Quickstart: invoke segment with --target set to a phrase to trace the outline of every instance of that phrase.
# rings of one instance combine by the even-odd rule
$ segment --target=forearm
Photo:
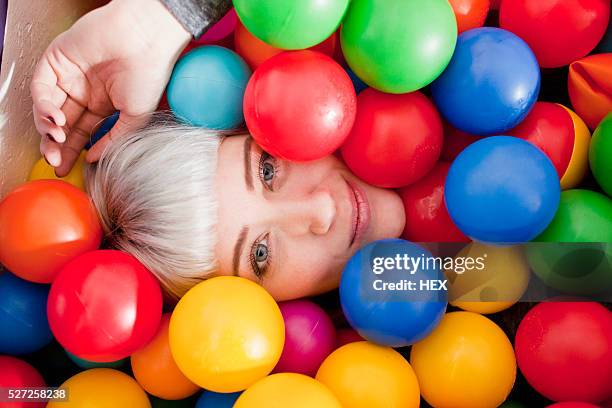
[[[222,18],[231,8],[231,0],[160,0],[183,26],[188,31],[196,38],[200,37],[204,32]]]

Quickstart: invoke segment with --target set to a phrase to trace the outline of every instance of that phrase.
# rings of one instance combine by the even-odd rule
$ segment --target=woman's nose
[[[282,219],[282,226],[288,233],[299,234],[303,234],[310,233],[320,235],[326,234],[330,229],[336,216],[336,206],[334,200],[329,191],[320,190],[311,193],[305,196],[286,201],[280,211]]]

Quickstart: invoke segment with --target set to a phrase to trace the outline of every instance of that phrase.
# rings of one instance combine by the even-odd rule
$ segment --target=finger
[[[68,134],[72,133],[72,129],[79,120],[86,110],[86,106],[85,106],[70,96],[68,96],[65,102],[62,107],[62,111],[63,111],[66,117],[66,122],[64,126],[64,131]]]
[[[86,156],[86,161],[90,163],[98,161],[106,148],[112,141],[113,139],[137,129],[145,124],[147,120],[147,115],[132,116],[120,113],[119,119],[110,131],[90,148]]]
[[[57,167],[61,165],[62,158],[61,157],[61,145],[56,142],[52,141],[47,135],[41,137],[40,149],[41,153],[45,158],[48,163],[53,167]]]
[[[39,114],[35,105],[33,107],[33,114],[35,126],[37,130],[41,136],[48,135],[55,141],[59,143],[63,143],[66,139],[65,133],[63,129],[45,117]]]
[[[34,105],[36,106],[40,114],[52,119],[58,126],[63,126],[66,122],[65,116],[61,109],[62,100],[61,99],[61,94],[65,94],[59,87],[57,83],[57,77],[46,57],[43,57],[37,65],[30,85],[30,89]]]
[[[61,155],[62,153],[62,163],[55,171],[57,176],[62,177],[68,174],[74,165],[84,147],[90,139],[91,131],[95,126],[102,119],[101,116],[95,114],[87,110],[81,117],[81,119],[72,127],[71,132],[68,136],[67,140],[62,146]]]

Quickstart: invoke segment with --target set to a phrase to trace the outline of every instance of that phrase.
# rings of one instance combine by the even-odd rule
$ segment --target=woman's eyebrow
[[[243,246],[247,236],[249,230],[248,226],[243,226],[240,232],[234,248],[233,259],[233,271],[234,275],[239,276],[240,260]]]
[[[249,136],[247,136],[244,143],[244,164],[245,184],[248,191],[253,191],[254,187],[252,171],[251,166],[251,156],[252,138]]]

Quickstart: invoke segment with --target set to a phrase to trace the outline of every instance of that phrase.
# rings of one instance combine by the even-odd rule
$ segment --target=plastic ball
[[[569,70],[568,89],[570,98],[575,111],[585,122],[591,129],[595,129],[604,118],[612,109],[612,53],[607,53],[588,56],[571,64]]]
[[[348,135],[355,119],[356,97],[352,82],[344,70],[331,58],[323,54],[308,50],[280,53],[263,63],[256,71],[249,82],[244,96],[244,108],[246,124],[253,137],[262,148],[275,157],[293,161],[305,161],[319,159],[332,153],[342,144]]]
[[[548,286],[569,294],[582,295],[592,295],[605,292],[612,289],[612,229],[612,200],[596,192],[585,190],[570,190],[562,192],[558,210],[553,220],[545,231],[535,239],[540,242],[527,246],[527,256],[533,272]]]
[[[360,249],[347,263],[341,277],[340,290],[340,299],[342,308],[349,323],[363,338],[379,344],[394,347],[406,346],[415,343],[429,334],[439,323],[446,309],[446,291],[420,289],[417,285],[417,290],[396,290],[400,287],[384,290],[382,284],[400,282],[408,277],[413,282],[443,280],[443,273],[434,265],[428,268],[418,267],[407,272],[401,264],[386,269],[382,272],[374,269],[376,261],[399,257],[427,259],[433,257],[428,251],[415,244],[397,239],[388,239],[374,242]]]
[[[458,33],[460,34],[465,31],[475,28],[482,27],[484,24],[488,14],[490,5],[490,0],[449,0],[449,2],[454,11],[457,22]]]
[[[600,186],[608,195],[612,197],[612,113],[610,113],[602,121],[597,128],[593,135],[589,150],[589,158],[591,170],[595,178]]]
[[[303,0],[299,1],[273,0],[234,0],[234,5],[240,20],[250,32],[263,41],[275,47],[288,50],[295,50],[307,48],[320,43],[330,36],[339,26],[349,4],[349,0]]]
[[[49,165],[43,157],[37,160],[30,172],[28,179],[29,181],[45,179],[55,179],[64,181],[78,188],[83,191],[85,191],[84,182],[84,174],[85,158],[86,152],[81,152],[71,171],[65,177],[58,177],[55,175],[55,171],[53,167]]]
[[[234,35],[234,40],[236,52],[245,60],[250,67],[254,70],[265,61],[274,56],[284,51],[266,43],[253,35],[239,21]],[[318,51],[331,57],[334,55],[339,37],[335,31],[332,35],[322,42],[309,48],[314,51]]]
[[[118,369],[124,366],[128,360],[127,358],[121,359],[116,361],[108,362],[94,362],[80,358],[66,350],[65,349],[66,354],[69,358],[75,364],[79,367],[85,370],[95,368],[114,368]]]
[[[413,184],[399,190],[399,194],[402,199],[406,213],[406,219],[411,221],[406,223],[402,236],[405,240],[416,242],[465,242],[470,241],[453,223],[448,213],[444,200],[444,186],[447,174],[450,167],[450,163],[438,162],[434,168],[425,176]]]
[[[236,12],[234,8],[232,8],[216,23],[205,32],[202,36],[195,40],[195,42],[201,44],[205,44],[215,42],[223,39],[229,36],[233,32],[237,25],[238,20]]]
[[[552,404],[547,406],[546,408],[600,408],[596,405],[584,402],[580,402],[564,401],[566,402],[561,402]]]
[[[49,287],[25,281],[7,272],[0,273],[0,354],[7,354],[18,355],[32,353],[42,348],[53,339],[46,315],[46,307]]]
[[[288,407],[297,408],[341,408],[341,405],[331,391],[324,385],[310,377],[301,374],[291,373],[280,373],[271,375],[260,380],[244,391],[235,403],[234,408],[258,408],[262,407],[271,408],[284,408]]]
[[[499,18],[501,27],[514,33],[526,41],[534,52],[541,66],[545,68],[552,68],[564,66],[588,54],[600,41],[608,24],[610,13],[610,2],[606,0],[558,0],[535,3],[529,0],[513,0],[501,2]]]
[[[350,343],[361,341],[365,341],[354,329],[350,328],[342,328],[337,330],[336,335],[336,343],[335,348],[338,348]]]
[[[77,188],[61,180],[36,180],[24,184],[5,196],[0,205],[0,263],[16,275],[26,280],[39,283],[51,283],[62,267],[76,256],[99,247],[102,237],[102,230],[93,205],[87,195]]]
[[[463,233],[475,240],[496,243],[517,243],[531,240],[544,230],[553,218],[558,206],[560,194],[559,179],[553,165],[543,152],[530,143],[518,138],[505,136],[496,136],[480,140],[467,147],[452,164],[446,179],[445,192],[445,200],[451,218]]]
[[[532,110],[522,123],[508,132],[508,135],[523,138],[541,149],[553,163],[560,179],[562,189],[572,188],[580,183],[588,169],[588,152],[591,139],[589,130],[584,122],[571,110],[561,105],[547,102],[537,102]]]
[[[483,138],[482,137],[470,134],[457,129],[445,122],[443,122],[444,130],[444,139],[442,151],[440,157],[441,160],[451,162],[469,145]]]
[[[519,300],[527,288],[530,277],[530,269],[522,249],[515,246],[494,246],[473,242],[460,251],[455,258],[454,269],[446,271],[449,279],[449,303],[464,310],[482,314],[496,313],[509,308]],[[479,259],[480,265],[472,264]],[[465,261],[459,262],[459,258],[463,258]],[[475,261],[468,262],[469,258]]]
[[[195,408],[233,408],[236,401],[241,394],[240,392],[230,393],[217,393],[210,391],[204,390],[198,400]]]
[[[455,15],[447,0],[353,0],[343,21],[341,32],[342,51],[350,68],[368,85],[384,92],[400,94],[415,91],[431,83],[447,66],[455,49],[457,30]]]
[[[171,352],[180,370],[193,382],[206,389],[217,392],[229,393],[243,390],[270,373],[280,358],[285,338],[285,330],[282,315],[275,301],[262,287],[247,279],[231,276],[223,276],[210,279],[200,283],[188,291],[178,303],[171,317],[169,335]]]
[[[116,250],[100,250],[90,252],[75,258],[63,268],[51,287],[47,308],[50,327],[58,342],[66,349],[80,358],[96,362],[111,362],[127,357],[150,341],[157,331],[161,317],[162,307],[162,298],[160,285],[152,273],[132,256]]]
[[[512,33],[498,28],[486,27],[469,30],[459,36],[455,53],[448,67],[432,85],[431,89],[434,102],[442,115],[451,125],[463,131],[476,135],[485,135],[500,134],[518,125],[529,112],[535,103],[540,89],[540,71],[534,55],[525,42]]]
[[[527,313],[519,325],[516,333],[515,348],[519,368],[531,386],[542,395],[554,401],[579,401],[597,403],[612,397],[612,344],[612,313],[603,306],[594,302],[545,302],[538,304]]]
[[[461,408],[494,407],[501,405],[512,389],[516,375],[516,361],[511,343],[502,330],[492,321],[481,315],[469,312],[453,312],[445,315],[440,324],[428,337],[413,346],[410,355],[410,362],[416,374],[423,398],[432,406]]]
[[[183,56],[176,64],[166,90],[169,106],[177,117],[192,125],[214,129],[233,129],[243,124],[243,112],[242,105],[245,89],[251,73],[250,69],[238,54],[226,48],[215,46],[203,46],[194,49]]]
[[[343,406],[354,408],[395,407],[400,408],[419,407],[420,398],[419,387],[415,373],[409,363],[396,351],[391,348],[379,346],[368,342],[363,341],[348,344],[334,351],[323,363],[317,372],[316,379],[328,387],[336,396]]]
[[[169,332],[170,314],[164,314],[162,318],[157,332],[151,341],[131,355],[131,365],[134,376],[143,389],[149,393],[157,397],[169,400],[177,400],[186,398],[196,393],[200,388],[188,379],[180,370],[176,364],[170,350],[169,337]]]
[[[46,387],[44,379],[36,369],[25,361],[9,356],[0,355],[0,389],[21,389],[29,387]],[[11,402],[5,401],[1,403],[3,408],[41,408],[45,407],[45,402],[15,401]],[[4,397],[7,394],[5,390]]]
[[[66,401],[52,401],[48,403],[47,408],[115,408],[119,407],[142,408],[151,408],[147,395],[133,378],[119,371],[106,368],[97,368],[81,372],[66,380],[60,387],[68,390],[68,397]]]
[[[369,88],[360,93],[357,99],[357,116],[350,134],[341,148],[342,157],[350,169],[359,177],[369,183],[380,187],[395,188],[406,186],[418,180],[430,171],[438,160],[442,148],[443,130],[439,115],[432,103],[421,92],[399,95],[391,95]]]
[[[90,149],[94,145],[112,129],[117,122],[119,118],[120,112],[117,111],[103,120],[90,138],[89,142],[85,145],[85,149]]]
[[[274,372],[291,372],[314,376],[321,363],[334,349],[336,339],[335,329],[331,320],[324,310],[316,304],[307,300],[295,300],[280,303],[279,307],[284,319],[285,331],[285,341],[282,354],[279,361],[274,369]]]

